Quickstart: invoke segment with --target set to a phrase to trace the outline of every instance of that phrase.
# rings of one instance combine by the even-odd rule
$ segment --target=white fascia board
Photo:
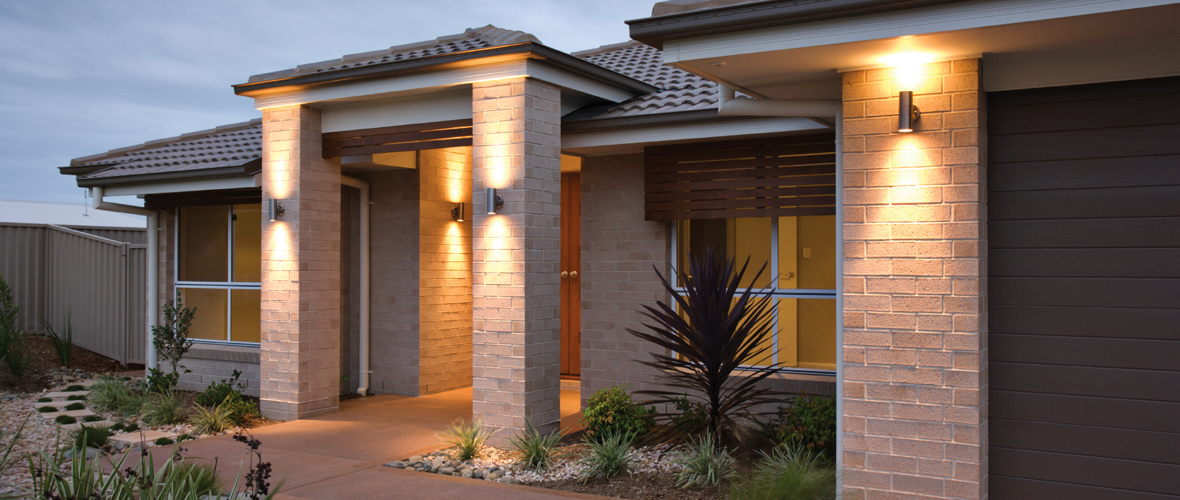
[[[581,133],[563,134],[561,145],[562,149],[572,149],[659,143],[674,141],[709,139],[762,134],[808,131],[825,131],[831,129],[808,118],[790,117],[767,117],[742,120],[728,120],[716,123],[694,123],[638,128],[593,131]]]
[[[1176,0],[984,0],[825,21],[667,41],[662,55],[665,63],[721,58],[739,55],[840,44],[1014,24],[1175,4]]]
[[[1172,41],[1158,44],[1090,49],[1073,51],[991,54],[984,55],[984,89],[989,92],[1122,81],[1175,76],[1180,75],[1180,44]]]
[[[241,177],[233,177],[210,179],[202,179],[170,181],[106,187],[105,196],[123,196],[202,191],[252,188],[256,188],[254,176],[243,176]]]
[[[537,60],[520,58],[504,61],[500,61],[376,78],[322,85],[283,91],[261,95],[255,98],[255,107],[259,110],[276,107],[365,98],[394,98],[423,90],[470,84],[484,81],[523,77],[533,77],[562,87],[617,103],[632,98],[636,94],[566,72]]]

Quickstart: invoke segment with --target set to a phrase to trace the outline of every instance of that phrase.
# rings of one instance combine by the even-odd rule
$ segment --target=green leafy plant
[[[160,359],[171,364],[171,374],[178,376],[178,369],[179,363],[192,346],[193,340],[188,337],[188,332],[196,312],[196,308],[185,307],[179,298],[175,301],[170,300],[165,303],[163,310],[164,321],[159,325],[152,327],[153,343]]]
[[[586,467],[583,474],[583,482],[592,477],[600,475],[607,477],[613,477],[623,472],[629,472],[631,462],[635,459],[635,454],[631,448],[634,441],[634,436],[626,433],[608,432],[596,439],[587,441],[589,448],[586,455],[578,461]]]
[[[719,437],[743,437],[746,424],[756,420],[758,406],[775,403],[769,389],[759,388],[760,383],[775,372],[779,365],[770,362],[775,304],[768,292],[755,292],[753,288],[740,289],[749,265],[749,260],[737,271],[733,260],[724,260],[710,248],[703,259],[692,257],[689,269],[678,269],[678,281],[685,286],[681,293],[657,270],[657,274],[666,291],[674,298],[676,308],[661,301],[654,306],[643,306],[644,314],[651,322],[644,325],[647,331],[628,330],[632,335],[661,347],[642,363],[666,374],[662,382],[676,391],[656,390],[637,392],[655,398],[647,404],[673,405],[682,397],[699,402],[708,417],[704,429]],[[681,428],[663,436],[675,440],[690,430]],[[765,264],[749,282],[756,283],[765,270]],[[673,414],[662,414],[661,419],[671,420]],[[743,376],[734,376],[740,370]]]
[[[72,395],[67,397],[68,402],[69,401],[83,401],[87,400],[87,396],[85,395]]]
[[[87,426],[83,424],[79,428],[72,431],[70,436],[74,449],[79,450],[83,450],[89,447],[94,448],[100,448],[107,443],[109,438],[114,435],[109,426]]]
[[[180,374],[175,372],[167,373],[155,368],[148,368],[144,384],[144,391],[148,393],[161,393],[171,391],[178,385]]]
[[[139,413],[144,398],[130,387],[121,379],[107,375],[103,375],[91,386],[88,402],[99,411],[117,412],[127,415]]]
[[[804,394],[794,398],[790,406],[779,406],[776,418],[771,421],[772,438],[776,444],[797,445],[809,450],[826,452],[830,457],[834,457],[836,438],[836,403],[834,398],[823,396],[809,396]]]
[[[698,439],[690,439],[685,451],[680,454],[675,462],[683,467],[676,477],[677,484],[683,488],[694,486],[705,486],[716,485],[725,480],[729,479],[735,475],[735,461],[732,456],[714,437],[711,433],[707,432]]]
[[[175,391],[167,391],[162,393],[152,394],[146,398],[141,408],[142,416],[141,421],[150,426],[165,425],[179,423],[185,420],[188,413],[188,409],[181,395]]]
[[[11,289],[0,274],[0,359],[8,368],[12,376],[20,377],[32,362],[32,355],[27,339],[27,334],[18,323],[20,307],[16,305]]]
[[[233,415],[234,408],[230,405],[225,403],[212,407],[196,406],[193,410],[193,414],[191,421],[195,431],[201,434],[217,434],[227,430],[234,426]]]
[[[561,431],[556,429],[548,434],[541,434],[533,425],[530,419],[526,419],[526,430],[520,435],[509,438],[510,443],[523,454],[519,461],[524,463],[527,468],[537,470],[548,470],[557,453],[557,446],[561,439]]]
[[[836,498],[836,470],[826,466],[826,462],[817,454],[798,446],[778,446],[769,454],[760,452],[762,458],[748,479],[732,486],[731,498],[737,500],[766,500],[773,499],[796,500],[832,500]]]
[[[175,442],[172,438],[162,437],[155,440],[154,444],[158,446],[162,446],[174,444]]]
[[[187,433],[183,433],[178,436],[177,437],[176,442],[179,443],[183,443],[184,441],[193,440],[197,439],[193,436]]]
[[[234,425],[243,426],[248,422],[261,416],[259,408],[255,400],[249,399],[238,392],[234,391],[229,394],[220,405],[230,408],[230,417]]]
[[[132,424],[127,424],[123,429],[124,432],[128,433],[135,432],[139,430],[139,426],[138,423],[130,423]]]
[[[580,421],[585,427],[590,438],[595,440],[607,434],[628,434],[636,438],[646,434],[655,423],[654,417],[656,410],[648,409],[634,403],[629,393],[623,388],[617,385],[609,388],[597,390],[588,400]]]
[[[674,402],[677,412],[670,416],[672,427],[687,435],[708,428],[709,416],[703,405],[700,401],[690,400],[686,394],[675,399]]]
[[[58,415],[54,420],[57,424],[62,425],[68,425],[76,423],[77,419],[74,417],[66,415]]]
[[[84,422],[92,422],[103,421],[104,419],[103,417],[96,415],[90,415],[82,418],[83,423]]]
[[[64,411],[72,411],[81,410],[85,409],[85,404],[80,402],[76,402],[68,405],[64,407]]]
[[[191,484],[193,490],[200,492],[221,492],[224,488],[224,484],[216,471],[216,463],[205,460],[198,460],[189,459],[180,462],[169,474],[169,481],[183,482]]]
[[[122,431],[124,430],[126,426],[123,422],[116,422],[116,423],[112,425],[110,429],[113,431]]]
[[[485,443],[490,437],[492,432],[484,426],[483,420],[476,419],[469,424],[460,419],[455,422],[439,435],[445,442],[456,448],[457,459],[461,461],[471,460],[479,455]]]
[[[71,315],[67,315],[67,322],[64,334],[58,334],[51,324],[43,318],[42,323],[46,331],[63,366],[70,366],[71,353],[73,346],[73,335]]]
[[[247,389],[246,385],[237,383],[243,372],[235,369],[229,379],[223,379],[217,382],[212,382],[204,391],[195,397],[195,401],[198,405],[205,406],[213,406],[221,404],[232,393],[236,392],[240,393]]]
[[[80,385],[71,385],[64,389],[63,388],[63,392],[74,392],[85,391],[86,389],[84,386]]]
[[[37,403],[46,403],[51,402],[54,400],[52,398],[44,397],[43,397],[36,400]]]
[[[59,411],[56,407],[52,406],[43,406],[37,408],[36,411],[40,413],[53,413]]]

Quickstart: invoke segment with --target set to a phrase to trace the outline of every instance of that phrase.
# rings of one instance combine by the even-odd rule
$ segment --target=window
[[[261,204],[256,204],[180,207],[177,216],[177,232],[176,289],[185,306],[198,308],[189,333],[197,342],[228,342],[254,344],[260,343],[261,251]]]
[[[727,259],[734,258],[739,268],[749,257],[751,265],[741,286],[753,286],[770,292],[778,307],[771,357],[764,364],[778,362],[782,367],[834,371],[836,367],[836,296],[836,215],[811,216],[681,220],[673,224],[673,254],[678,266],[687,265],[689,255],[702,256],[709,246]],[[769,267],[755,283],[754,276],[765,262]]]

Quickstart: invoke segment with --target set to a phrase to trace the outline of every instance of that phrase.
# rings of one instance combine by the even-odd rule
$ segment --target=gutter
[[[479,49],[458,53],[453,53],[422,57],[399,62],[366,65],[349,68],[233,85],[234,92],[238,95],[253,96],[262,91],[333,83],[361,79],[392,76],[442,67],[471,60],[502,56],[514,56],[538,59],[572,73],[639,94],[648,94],[658,91],[656,87],[546,46],[532,42],[522,43]]]
[[[967,0],[829,0],[825,1],[779,0],[767,0],[625,21],[629,25],[631,38],[661,50],[666,41],[671,40],[789,25],[897,11],[961,2]]]
[[[154,340],[153,328],[158,326],[159,302],[159,242],[158,211],[139,207],[108,202],[104,201],[104,187],[91,187],[92,205],[94,209],[147,216],[147,248],[148,252],[147,275],[148,287],[147,291],[146,346],[146,366],[152,370],[158,367],[157,356]]]
[[[745,116],[774,116],[779,117],[834,118],[842,111],[842,102],[838,100],[766,99],[735,99],[735,89],[725,85],[721,85],[718,104],[719,104],[718,114],[722,115]],[[834,124],[824,123],[830,127]]]
[[[360,360],[358,394],[365,397],[369,390],[370,374],[370,221],[369,182],[341,174],[340,181],[342,185],[349,186],[360,190],[360,251],[361,255],[360,264],[360,295],[359,356]]]
[[[131,175],[114,176],[87,178],[77,178],[77,186],[82,187],[117,186],[133,184],[164,181],[247,176],[251,176],[261,171],[261,158],[256,158],[239,165],[189,170]],[[64,175],[79,175],[65,169],[78,169],[84,167],[59,167],[59,171]]]

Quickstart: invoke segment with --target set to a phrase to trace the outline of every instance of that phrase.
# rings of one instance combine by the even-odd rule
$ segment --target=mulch
[[[590,479],[584,483],[579,480],[565,480],[528,483],[532,486],[563,491],[637,500],[669,500],[678,499],[699,500],[715,500],[728,498],[728,490],[725,485],[707,488],[682,488],[676,485],[674,476],[670,474],[648,473],[629,475],[625,473],[612,478],[595,477]]]
[[[8,370],[7,365],[0,364],[0,390],[29,393],[42,391],[54,385],[52,379],[54,375],[62,371],[60,360],[51,340],[46,337],[30,334],[28,338],[29,347],[32,354],[32,362],[20,377],[14,377]],[[108,373],[123,369],[122,365],[114,360],[75,345],[71,352],[70,369],[81,370],[90,373]]]

